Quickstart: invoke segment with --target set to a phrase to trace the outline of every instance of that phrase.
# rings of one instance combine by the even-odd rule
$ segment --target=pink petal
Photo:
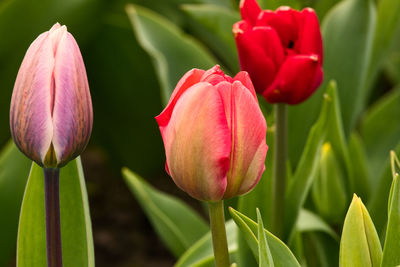
[[[51,40],[49,38],[49,32],[45,32],[38,37],[31,45],[26,53],[18,73],[15,84],[12,97],[10,113],[10,123],[12,136],[19,149],[23,152],[30,158],[42,165],[51,143],[53,133],[53,129],[51,115],[51,103],[52,77],[54,62]]]
[[[199,82],[205,71],[200,69],[193,69],[189,71],[180,79],[171,96],[169,102],[164,110],[156,118],[158,125],[159,123],[160,129],[168,124],[173,110],[176,103],[182,94],[190,87],[195,84]]]
[[[240,71],[233,79],[233,81],[240,81],[250,92],[254,97],[258,102],[255,90],[253,84],[249,75],[246,71]]]
[[[61,166],[71,159],[79,155],[85,148],[89,140],[92,128],[93,118],[92,106],[89,88],[84,63],[78,46],[72,35],[66,31],[66,28],[61,27],[52,33],[55,40],[58,44],[56,53],[54,73],[54,81],[55,85],[53,119],[54,132],[53,137],[53,144],[58,164]]]
[[[223,105],[220,95],[214,87],[208,83],[200,82],[186,90],[177,102],[168,125],[161,129],[166,153],[168,170],[175,183],[183,190],[193,197],[202,200],[209,200],[213,201],[221,199],[225,191],[226,185],[226,175],[229,168],[229,158],[231,147],[230,133],[228,128]]]
[[[240,12],[243,20],[247,20],[253,25],[255,25],[258,16],[261,11],[261,9],[256,0],[241,0],[240,5]]]
[[[225,193],[223,198],[230,198],[234,196],[244,194],[254,187],[260,178],[265,168],[264,164],[266,153],[268,148],[266,144],[266,122],[261,112],[257,101],[248,89],[239,81],[235,81],[231,86],[224,84],[219,84],[217,87],[224,101],[225,111],[227,117],[228,125],[232,135],[232,144],[230,169],[228,175],[228,181]]]

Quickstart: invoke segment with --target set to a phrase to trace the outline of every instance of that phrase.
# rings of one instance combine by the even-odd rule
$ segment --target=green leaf
[[[331,223],[340,224],[343,220],[347,206],[347,200],[346,191],[344,185],[344,173],[330,142],[325,142],[322,147],[318,171],[312,187],[311,195],[316,209],[321,216]]]
[[[334,240],[339,241],[339,237],[325,221],[320,217],[316,214],[308,210],[304,209],[302,209],[299,214],[299,215],[296,226],[297,230],[304,233],[305,232],[311,232],[318,231],[323,232],[331,236]]]
[[[259,244],[258,248],[259,260],[259,267],[274,267],[274,262],[269,248],[264,229],[264,226],[263,222],[259,209],[257,209],[257,219],[258,227],[257,236]]]
[[[216,64],[216,60],[212,57],[200,43],[186,34],[176,26],[166,19],[151,10],[129,4],[125,9],[130,19],[137,39],[145,51],[152,57],[162,90],[162,99],[164,104],[167,104],[170,96],[178,81],[187,71],[193,68],[207,69]]]
[[[302,207],[307,196],[317,170],[320,152],[325,136],[329,114],[333,114],[336,97],[336,88],[334,83],[331,82],[324,97],[324,103],[318,120],[312,128],[311,128],[307,142],[300,161],[292,179],[288,185],[286,194],[285,213],[285,222],[284,229],[285,239],[290,241],[293,236],[296,221],[301,208]]]
[[[239,65],[235,42],[232,32],[232,27],[234,23],[240,20],[240,15],[231,9],[216,5],[209,4],[205,5],[199,5],[188,4],[182,5],[182,9],[196,22],[202,26],[198,27],[193,27],[195,34],[209,46],[231,71],[235,74],[239,69]]]
[[[181,255],[209,230],[209,228],[202,218],[192,211],[186,204],[174,197],[168,195],[157,190],[149,185],[140,177],[126,168],[121,171],[124,178],[131,191],[139,202],[159,236],[173,254],[177,257]]]
[[[94,267],[94,254],[92,233],[88,201],[84,178],[80,158],[76,158],[61,169],[60,176],[60,205],[61,227],[62,243],[63,263],[65,267],[81,266]],[[17,253],[17,261],[18,267],[31,266],[47,266],[46,251],[45,219],[44,200],[44,178],[42,168],[33,163],[26,188],[21,209],[19,225]]]
[[[267,137],[266,141],[269,147],[265,163],[266,168],[260,180],[256,186],[251,192],[239,197],[238,206],[238,211],[246,215],[255,220],[257,217],[256,212],[256,208],[259,208],[264,223],[267,229],[270,229],[272,222],[272,206],[273,188],[272,184],[273,166],[273,153],[274,136],[275,132],[273,127],[269,127],[267,133]],[[253,254],[248,246],[241,233],[239,233],[238,244],[239,249],[237,256],[239,266],[252,266],[256,264]],[[267,125],[271,125],[270,118],[267,117]],[[259,104],[265,103],[262,99]]]
[[[367,90],[364,101],[366,101],[373,88],[375,78],[376,78],[379,70],[384,62],[393,43],[395,34],[399,28],[400,24],[400,1],[396,0],[379,0],[377,8],[377,18],[375,31],[372,51],[372,55],[371,60],[369,66],[368,77],[366,85]]]
[[[399,244],[400,236],[400,186],[399,175],[398,170],[400,170],[400,163],[395,154],[392,150],[391,157],[392,172],[393,178],[393,182],[391,188],[390,195],[388,203],[388,222],[387,227],[381,267],[389,267],[396,266],[400,265],[400,242]],[[396,169],[396,163],[397,165],[397,172]]]
[[[365,81],[367,77],[368,66],[370,59],[375,23],[375,8],[372,0],[345,0],[340,2],[331,9],[324,19],[322,26],[324,45],[324,66],[325,80],[336,79],[338,86],[338,91],[341,104],[341,109],[343,116],[343,125],[347,136],[354,126],[362,109],[363,99],[365,95]]]
[[[377,176],[379,181],[378,181],[377,185],[374,185],[375,190],[372,191],[371,198],[368,204],[368,208],[373,219],[376,229],[382,238],[385,233],[386,224],[388,216],[387,210],[389,194],[391,186],[393,179],[390,159],[386,155],[387,162],[386,162],[384,170],[380,176]],[[396,146],[395,153],[400,154],[400,143]]]
[[[31,164],[31,161],[19,151],[12,141],[9,141],[0,154],[0,214],[2,214],[0,222],[0,266],[7,266],[7,262],[9,262],[11,255],[15,253],[16,239],[18,227],[18,221],[22,199],[27,178]]]
[[[340,247],[339,265],[343,267],[354,267],[358,266],[363,267],[380,267],[382,256],[382,251],[380,241],[376,230],[367,210],[359,197],[354,195],[345,219],[341,240]]]
[[[399,143],[400,129],[400,88],[397,87],[382,98],[380,99],[370,108],[361,124],[361,133],[366,149],[368,160],[368,171],[371,175],[371,186],[375,189],[379,180],[375,178],[381,175],[386,163],[388,160],[389,151],[395,147]]]
[[[366,152],[360,136],[359,137],[358,133],[353,132],[350,137],[348,148],[349,154],[349,158],[351,159],[351,163],[349,167],[350,168],[350,172],[353,178],[353,192],[360,196],[363,200],[364,199],[368,200],[370,195],[371,188],[370,183],[370,173],[368,172]]]
[[[264,230],[266,235],[267,240],[273,260],[275,267],[289,267],[294,266],[299,267],[300,265],[297,261],[295,257],[288,247],[280,240],[267,230]],[[258,225],[248,217],[237,211],[232,208],[228,208],[233,219],[243,234],[249,246],[252,250],[257,260],[259,258],[258,251],[258,246],[259,242],[256,234],[258,231]]]
[[[212,245],[212,239],[211,232],[209,231],[195,243],[180,257],[178,261],[174,266],[177,267],[214,267],[214,257]],[[237,250],[237,234],[238,230],[235,223],[231,220],[226,222],[227,239],[229,252],[231,261],[235,261]]]

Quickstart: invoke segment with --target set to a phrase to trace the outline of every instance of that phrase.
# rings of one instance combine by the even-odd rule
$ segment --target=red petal
[[[240,33],[235,36],[235,40],[237,45],[241,69],[248,72],[253,82],[255,88],[258,93],[262,93],[270,84],[272,82],[276,72],[276,68],[273,61],[267,56],[265,50],[259,43],[254,40],[254,35],[251,30],[246,32]]]
[[[321,35],[320,28],[317,16],[313,9],[309,8],[304,8],[301,13],[302,17],[302,22],[301,29],[299,33],[299,38],[297,44],[297,51],[302,54],[317,54],[322,65],[323,59],[323,48],[322,39]]]
[[[307,56],[303,55],[288,57],[281,67],[273,83],[263,94],[267,101],[271,103],[275,103],[282,102],[290,104],[297,104],[307,99],[317,88],[322,80],[321,64],[316,54]]]
[[[251,24],[254,25],[256,24],[257,18],[261,11],[261,9],[256,0],[241,0],[240,5],[240,12],[243,20],[246,20],[250,21]]]

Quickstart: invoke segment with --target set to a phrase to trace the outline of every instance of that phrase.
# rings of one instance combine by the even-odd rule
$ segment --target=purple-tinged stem
[[[61,238],[60,215],[59,190],[59,168],[44,168],[45,192],[45,200],[46,222],[47,265],[49,267],[62,267],[62,255]]]

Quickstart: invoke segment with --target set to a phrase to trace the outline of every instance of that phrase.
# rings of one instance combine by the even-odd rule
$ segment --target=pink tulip
[[[10,112],[10,124],[12,137],[20,150],[26,155],[40,165],[46,167],[61,167],[81,153],[87,145],[91,134],[93,117],[90,93],[84,65],[79,48],[73,36],[68,32],[66,27],[57,23],[48,31],[41,34],[31,45],[25,55],[17,76],[12,96]]]
[[[268,147],[266,143],[266,122],[260,109],[252,83],[246,72],[240,72],[233,78],[226,75],[220,70],[218,65],[207,71],[193,69],[183,76],[176,87],[167,106],[160,115],[156,117],[162,136],[166,153],[166,170],[178,186],[194,198],[207,201],[215,201],[241,195],[251,190],[258,182],[265,168],[264,162]]]

